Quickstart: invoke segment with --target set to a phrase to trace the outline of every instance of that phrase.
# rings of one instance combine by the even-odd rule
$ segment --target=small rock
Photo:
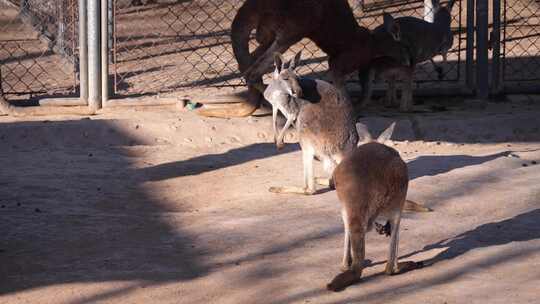
[[[538,164],[537,163],[537,161],[532,161],[531,163],[534,165]]]
[[[20,204],[18,201],[17,206],[21,206],[21,202]]]
[[[212,131],[216,131],[217,127],[216,129],[216,126],[212,126],[211,129]]]
[[[190,143],[194,141],[190,138],[185,138],[184,141]]]
[[[92,157],[93,155],[94,154],[90,153],[89,152],[88,157]]]
[[[442,142],[438,141],[437,140],[436,145],[441,145],[441,143]]]
[[[98,186],[96,190],[98,191],[101,191],[101,188],[99,187]]]
[[[266,133],[262,132],[258,132],[257,134],[258,138],[262,139],[266,139],[267,137]]]
[[[139,124],[135,125],[135,129],[139,129],[141,127],[138,125]]]
[[[41,213],[42,212],[39,208],[35,208],[35,212],[37,213]]]
[[[211,142],[214,140],[210,137],[206,137],[205,139],[207,142]]]
[[[525,163],[522,164],[523,167],[527,167],[528,165]]]
[[[236,136],[233,136],[229,137],[229,142],[232,143],[236,143],[240,142],[240,138]]]
[[[5,208],[5,205],[1,205],[1,208]]]

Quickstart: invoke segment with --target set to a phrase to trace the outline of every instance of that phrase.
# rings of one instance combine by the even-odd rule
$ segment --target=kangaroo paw
[[[388,237],[391,235],[391,225],[389,221],[387,221],[385,225],[375,222],[375,229],[379,234],[384,235]]]

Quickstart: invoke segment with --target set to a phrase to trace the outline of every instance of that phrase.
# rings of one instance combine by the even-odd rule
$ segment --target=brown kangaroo
[[[283,53],[290,47],[304,38],[309,38],[323,51],[329,56],[329,74],[333,83],[343,95],[347,96],[345,88],[345,76],[355,71],[368,69],[371,61],[379,52],[373,42],[373,38],[369,29],[359,26],[356,20],[347,0],[298,0],[294,1],[286,0],[247,0],[239,9],[233,21],[231,28],[231,37],[234,54],[239,66],[239,70],[244,76],[248,85],[248,100],[242,103],[225,105],[221,108],[199,109],[198,114],[205,116],[226,117],[250,115],[260,106],[262,94],[265,88],[261,77],[271,70],[274,52]],[[256,39],[259,45],[251,54],[249,51],[249,41],[251,32],[256,29]],[[393,38],[388,34],[388,40]]]
[[[325,81],[299,77],[294,70],[300,60],[301,52],[287,63],[280,53],[275,53],[275,69],[271,80],[263,95],[272,104],[274,137],[277,147],[281,148],[284,144],[283,140],[286,130],[294,123],[302,151],[304,174],[304,187],[287,186],[271,187],[270,191],[276,193],[289,193],[311,195],[316,192],[315,183],[330,186],[334,185],[330,178],[314,178],[313,161],[316,158],[322,161],[326,172],[330,177],[337,166],[345,156],[355,150],[359,142],[359,135],[364,135],[368,133],[361,123],[356,126],[356,118],[352,113],[352,105],[335,87]],[[432,210],[414,202],[407,200],[405,204],[407,211],[428,212]],[[278,110],[288,119],[282,129],[278,132],[276,121]]]
[[[359,131],[359,136],[368,139],[367,143],[359,145],[354,151],[346,156],[336,168],[333,174],[333,178],[337,194],[342,206],[342,217],[345,229],[344,243],[343,268],[344,272],[335,277],[327,286],[328,290],[339,291],[356,282],[360,279],[364,267],[365,249],[365,234],[372,229],[377,218],[382,217],[388,220],[390,224],[391,236],[388,259],[385,270],[386,274],[392,275],[422,267],[422,263],[418,263],[410,261],[398,263],[399,224],[406,199],[409,180],[407,166],[396,150],[383,144],[390,136],[394,126],[394,122],[374,143],[365,126],[360,124]]]
[[[433,9],[435,13],[433,23],[414,17],[404,17],[394,18],[388,13],[383,14],[384,23],[373,30],[373,36],[391,34],[404,50],[400,53],[406,57],[397,60],[395,55],[377,59],[378,62],[372,62],[372,68],[368,74],[364,71],[360,71],[360,79],[364,82],[362,87],[367,89],[361,104],[365,105],[371,97],[371,82],[376,77],[387,81],[389,85],[385,99],[388,106],[396,103],[396,80],[403,81],[402,97],[400,107],[400,111],[411,111],[413,103],[412,86],[414,69],[417,64],[429,60],[435,68],[439,79],[443,79],[443,69],[435,64],[433,58],[438,55],[443,56],[443,62],[447,63],[447,54],[453,44],[453,34],[451,28],[452,17],[451,13],[455,0],[450,0],[445,7],[441,6],[439,0],[432,0]],[[386,46],[385,51],[393,49]]]

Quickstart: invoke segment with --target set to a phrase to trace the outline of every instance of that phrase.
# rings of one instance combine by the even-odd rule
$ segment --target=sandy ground
[[[0,115],[0,304],[23,303],[427,303],[538,303],[538,282],[540,278],[540,171],[535,163],[540,162],[540,98],[517,98],[510,103],[492,104],[485,110],[461,110],[458,105],[449,111],[406,116],[384,111],[366,113],[363,119],[376,134],[394,120],[398,122],[393,144],[408,162],[411,178],[409,198],[433,207],[435,213],[407,213],[402,221],[400,252],[402,259],[434,261],[432,266],[391,277],[383,274],[389,239],[372,233],[367,236],[367,256],[372,263],[365,270],[363,280],[340,293],[327,292],[324,286],[339,272],[343,232],[336,193],[330,190],[311,197],[268,193],[270,185],[301,185],[301,155],[297,144],[291,143],[279,154],[271,142],[270,117],[223,120],[202,118],[170,108],[108,110],[91,118],[60,117],[20,120]],[[294,143],[294,135],[286,140]]]

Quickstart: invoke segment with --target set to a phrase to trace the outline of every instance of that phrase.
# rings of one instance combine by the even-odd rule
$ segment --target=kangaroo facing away
[[[335,277],[327,286],[328,290],[339,291],[356,282],[360,279],[364,267],[365,251],[365,234],[373,228],[376,219],[382,217],[389,221],[391,233],[389,252],[385,273],[391,275],[397,274],[422,267],[424,264],[410,261],[398,263],[399,224],[406,199],[409,180],[407,166],[400,156],[398,152],[383,144],[391,136],[395,123],[393,123],[376,141],[372,141],[366,127],[360,124],[358,129],[361,137],[367,138],[367,143],[361,144],[343,159],[332,174],[337,194],[342,207],[342,217],[345,232],[344,239],[344,251],[342,265],[344,272]]]
[[[251,115],[259,106],[261,102],[261,93],[265,89],[261,77],[272,69],[273,56],[275,52],[283,53],[290,47],[304,38],[309,38],[323,51],[329,56],[329,74],[333,83],[340,91],[342,95],[346,97],[345,84],[345,76],[357,70],[368,70],[371,59],[379,52],[372,42],[372,36],[369,29],[359,26],[356,20],[347,0],[298,0],[294,1],[284,0],[247,0],[239,9],[233,21],[231,28],[231,37],[234,54],[239,66],[240,71],[246,79],[248,86],[248,101],[239,103],[225,104],[220,108],[199,109],[198,114],[205,116],[226,117]],[[256,39],[259,45],[253,52],[249,52],[250,33],[256,29]]]
[[[400,55],[406,56],[396,60],[396,52],[391,48],[385,48],[380,50],[391,53],[374,61],[369,72],[360,71],[360,79],[362,79],[362,87],[367,89],[362,102],[363,106],[370,100],[372,91],[371,86],[374,78],[379,78],[387,81],[389,86],[385,98],[386,105],[396,105],[396,83],[399,79],[403,82],[402,97],[400,107],[400,111],[410,111],[412,107],[412,87],[414,68],[419,63],[430,60],[434,67],[440,80],[444,78],[442,67],[436,65],[432,58],[438,55],[443,56],[443,62],[447,63],[447,54],[453,43],[453,34],[451,30],[451,13],[455,0],[450,0],[446,6],[442,7],[438,0],[432,0],[433,8],[435,12],[433,24],[415,17],[406,17],[394,18],[388,13],[383,13],[383,24],[373,30],[374,37],[383,36],[388,33],[399,43],[404,50]]]
[[[331,176],[335,168],[345,156],[353,151],[359,142],[358,132],[355,124],[356,118],[352,113],[352,104],[335,87],[325,81],[299,77],[294,70],[300,60],[301,53],[296,54],[293,60],[286,62],[280,53],[275,53],[274,58],[275,69],[264,96],[272,105],[274,138],[278,149],[284,145],[283,139],[286,131],[294,122],[301,147],[304,172],[304,187],[271,187],[270,191],[276,193],[292,193],[309,195],[316,193],[315,182],[327,186],[332,186],[332,180],[328,178],[314,178],[313,162],[315,158],[321,160],[327,176]],[[430,209],[411,201],[407,201],[407,210],[422,212],[431,211]],[[286,123],[278,133],[277,122],[277,116],[279,110],[286,118]]]

